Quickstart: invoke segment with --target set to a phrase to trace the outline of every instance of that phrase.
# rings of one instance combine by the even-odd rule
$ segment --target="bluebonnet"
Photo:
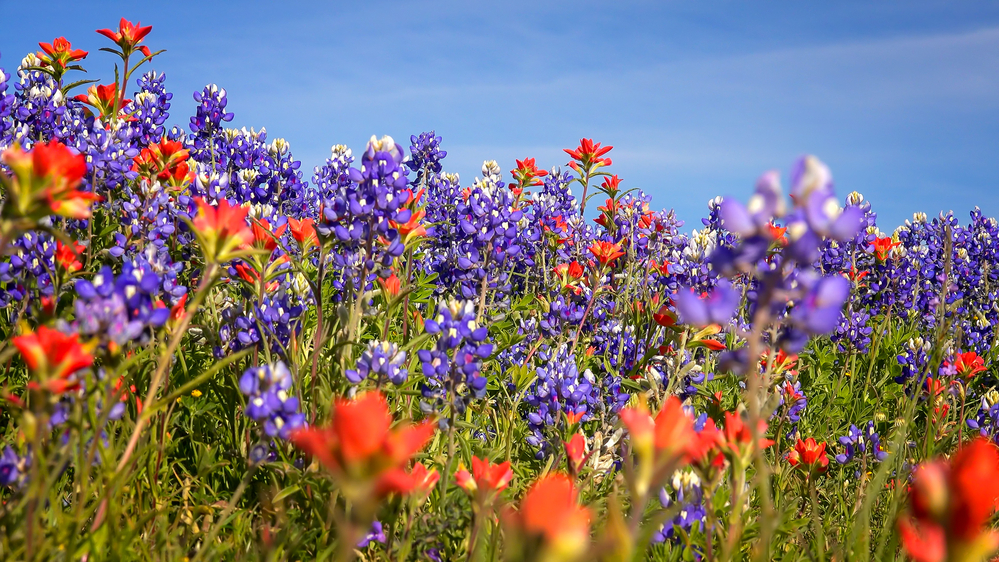
[[[462,413],[472,399],[478,399],[485,396],[487,380],[481,373],[483,359],[492,354],[493,344],[483,343],[488,336],[487,327],[477,325],[475,307],[471,301],[451,301],[439,305],[437,315],[425,321],[426,333],[438,335],[435,347],[429,350],[422,349],[417,352],[425,379],[421,386],[426,408],[433,408],[447,401],[452,407],[454,412]]]
[[[134,94],[134,99],[129,109],[135,121],[130,124],[137,142],[143,145],[158,142],[165,134],[165,122],[169,117],[170,101],[174,95],[166,91],[165,86],[166,74],[151,71],[142,75],[138,81],[139,91]]]
[[[441,137],[436,135],[434,131],[422,133],[418,136],[411,136],[410,158],[404,163],[413,171],[418,173],[418,179],[423,179],[426,175],[440,173],[442,169],[441,160],[446,157],[447,152],[440,149]]]
[[[660,503],[664,509],[676,504],[680,506],[677,514],[653,534],[652,541],[658,543],[678,539],[677,528],[688,534],[696,527],[703,527],[706,517],[702,486],[699,478],[694,472],[687,470],[682,470],[674,473],[670,483],[672,493],[666,488],[662,488],[659,495]]]
[[[871,461],[880,462],[887,458],[887,453],[882,449],[880,439],[873,421],[869,421],[862,431],[854,425],[850,426],[848,434],[839,438],[839,442],[843,448],[843,452],[834,456],[839,464],[847,464],[854,461],[859,457],[869,457]]]
[[[14,487],[20,485],[24,477],[28,459],[19,457],[14,449],[9,446],[5,446],[2,455],[0,455],[0,486]]]
[[[14,95],[7,93],[10,75],[5,72],[3,68],[0,68],[0,149],[5,148],[8,143],[7,133],[13,125],[10,117],[13,111],[14,99]]]
[[[382,523],[376,519],[372,524],[371,528],[367,534],[357,543],[357,548],[363,549],[373,542],[383,543],[387,540],[384,532]]]
[[[349,369],[345,371],[345,376],[351,383],[356,384],[367,378],[372,378],[380,385],[390,382],[398,386],[406,380],[408,372],[405,366],[406,352],[400,350],[395,343],[384,341],[371,341],[358,360],[356,369]]]
[[[118,347],[132,341],[146,342],[153,330],[163,325],[169,317],[170,310],[163,306],[157,306],[161,289],[159,277],[147,263],[136,260],[124,264],[121,274],[115,276],[110,267],[105,266],[91,279],[78,279],[74,285],[78,298],[75,304],[77,329],[84,335],[100,338],[105,344],[115,343]]]
[[[305,425],[305,415],[299,412],[299,400],[290,394],[293,383],[291,373],[283,362],[279,361],[273,364],[267,364],[257,367],[251,367],[244,372],[239,381],[239,389],[247,398],[246,415],[257,422],[262,422],[266,436],[288,439],[292,431]]]
[[[594,375],[589,371],[579,373],[576,357],[566,343],[557,349],[541,351],[537,354],[538,366],[536,370],[537,378],[524,395],[523,401],[528,407],[525,413],[531,434],[526,438],[527,442],[538,449],[537,456],[542,458],[551,452],[547,428],[558,428],[563,413],[581,415],[584,421],[591,418],[593,409],[600,410],[600,397],[598,388],[594,384]]]

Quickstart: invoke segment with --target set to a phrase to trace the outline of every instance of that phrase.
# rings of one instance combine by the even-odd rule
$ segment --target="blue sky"
[[[31,2],[0,0],[0,16],[6,23],[0,41],[0,65],[8,71],[39,42],[63,35],[92,55],[85,61],[91,77],[110,79],[113,56],[97,51],[107,41],[93,30],[116,25],[121,15],[155,27],[145,43],[168,50],[152,66],[167,73],[167,88],[175,93],[170,121],[185,126],[196,106],[191,93],[214,81],[227,89],[235,126],[266,127],[269,136],[288,139],[308,178],[336,142],[360,150],[371,135],[390,134],[407,147],[409,135],[434,128],[444,138],[445,168],[470,183],[484,159],[495,159],[508,170],[517,158],[536,157],[541,167],[566,164],[563,148],[574,147],[583,136],[614,146],[612,172],[652,195],[655,208],[674,208],[690,227],[705,213],[707,200],[716,195],[746,197],[759,173],[776,168],[786,172],[797,155],[814,152],[831,166],[840,196],[857,189],[874,204],[882,227],[889,230],[917,211],[955,210],[963,220],[976,204],[991,216],[999,215],[999,3],[938,1],[801,3],[795,2],[518,2],[311,2],[290,0],[258,2],[45,2],[47,17]]]

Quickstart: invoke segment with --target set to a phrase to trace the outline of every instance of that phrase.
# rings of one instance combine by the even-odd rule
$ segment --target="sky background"
[[[97,50],[110,43],[93,30],[116,27],[121,15],[154,27],[144,44],[166,50],[151,67],[167,74],[167,88],[174,93],[170,123],[186,126],[196,106],[191,95],[211,82],[226,88],[236,127],[266,127],[269,138],[286,138],[308,179],[338,142],[361,152],[369,136],[389,134],[408,148],[410,135],[433,129],[444,138],[445,170],[460,173],[463,185],[471,182],[485,159],[496,159],[506,171],[523,157],[534,157],[543,168],[567,164],[563,148],[574,148],[582,136],[613,146],[611,171],[652,196],[654,208],[674,208],[689,227],[698,226],[709,199],[719,194],[747,198],[759,173],[774,168],[786,173],[799,154],[814,153],[831,167],[840,197],[857,189],[875,206],[882,229],[890,230],[918,211],[954,210],[963,221],[977,204],[989,216],[999,215],[999,3],[926,1],[805,3],[797,2],[474,2],[293,1],[189,2],[45,1],[43,11],[33,2],[0,0],[0,67],[12,72],[24,54],[61,35],[88,52],[88,78],[112,79],[114,56]]]

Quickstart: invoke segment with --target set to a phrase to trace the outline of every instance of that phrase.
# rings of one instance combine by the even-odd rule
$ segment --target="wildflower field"
[[[584,138],[558,162],[486,162],[473,180],[448,172],[443,140],[431,130],[403,142],[373,136],[366,147],[333,146],[330,158],[308,178],[285,140],[229,127],[226,90],[215,85],[174,99],[156,65],[153,28],[122,19],[117,28],[79,39],[116,69],[113,84],[91,83],[82,71],[90,55],[60,36],[0,75],[0,560],[853,560],[980,561],[999,551],[992,515],[999,502],[999,412],[996,350],[999,337],[999,225],[994,218],[916,215],[902,226],[883,225],[860,193],[836,194],[830,170],[814,155],[746,181],[745,197],[710,200],[702,223],[691,229],[614,173],[612,147]]]

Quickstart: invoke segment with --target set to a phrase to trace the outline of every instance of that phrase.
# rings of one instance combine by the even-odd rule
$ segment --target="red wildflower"
[[[517,169],[511,171],[511,174],[514,178],[516,182],[516,187],[521,188],[544,185],[540,178],[547,175],[547,171],[537,168],[534,158],[526,158],[523,160],[516,160],[517,165]]]
[[[131,54],[146,35],[152,30],[152,26],[142,27],[140,21],[133,24],[124,18],[121,18],[117,32],[107,29],[96,30],[98,33],[107,37],[117,44],[122,50],[123,54],[127,56]],[[150,56],[150,51],[146,46],[138,47],[144,56]]]
[[[610,166],[613,161],[609,158],[601,158],[606,154],[613,149],[613,146],[601,147],[601,143],[595,143],[590,139],[580,139],[579,145],[575,150],[567,149],[563,150],[575,161],[568,164],[571,168],[581,175],[586,175],[584,171],[592,171],[592,168],[603,166]]]
[[[187,163],[189,152],[180,141],[171,141],[165,138],[161,142],[152,144],[145,148],[133,160],[133,171],[150,183],[157,181],[161,183],[175,187],[182,187],[190,183],[193,179],[194,174]]]
[[[885,261],[888,257],[889,252],[894,248],[901,245],[901,242],[895,241],[890,237],[885,237],[881,238],[877,238],[874,243],[874,246],[876,257],[879,261]]]
[[[598,224],[606,229],[613,223],[616,212],[620,208],[617,204],[614,199],[609,198],[605,201],[605,205],[597,208],[602,214],[593,221]]]
[[[69,218],[86,219],[91,216],[91,202],[101,199],[96,194],[76,190],[86,172],[86,160],[84,156],[73,151],[58,141],[53,140],[46,143],[37,143],[30,152],[25,152],[16,145],[4,151],[0,156],[0,160],[10,168],[14,175],[0,174],[0,181],[6,188],[6,194],[9,198],[3,208],[3,216],[18,216],[36,219],[55,214]]]
[[[606,266],[612,263],[619,257],[624,255],[620,245],[616,243],[601,241],[593,243],[589,248],[590,253],[597,259],[602,266]]]
[[[667,327],[675,325],[677,320],[675,313],[669,309],[668,305],[663,304],[656,313],[653,313],[653,319],[659,326]]]
[[[999,505],[999,451],[989,440],[979,437],[958,450],[950,460],[939,459],[923,464],[915,471],[909,491],[911,514],[904,514],[898,522],[904,548],[914,560],[942,561],[957,553],[977,552],[977,557],[968,559],[984,559],[999,547],[999,533],[990,530],[985,526]]]
[[[857,271],[854,265],[851,265],[850,271],[845,274],[849,279],[855,283],[859,284],[859,282],[863,280],[863,278],[870,274],[868,271]]]
[[[520,514],[521,526],[526,533],[543,537],[547,547],[560,554],[552,559],[567,560],[576,558],[585,551],[589,536],[590,512],[577,504],[577,494],[572,481],[566,474],[551,473],[544,476],[534,483],[526,493],[521,503]]]
[[[580,433],[575,433],[571,439],[565,443],[565,448],[571,471],[574,475],[579,472],[586,453],[586,441],[584,436]]]
[[[626,408],[619,413],[621,420],[628,430],[634,447],[640,450],[653,447],[658,458],[665,462],[677,459],[687,454],[696,437],[691,417],[684,412],[680,400],[675,396],[669,396],[654,419],[644,406],[636,408]]]
[[[395,221],[389,221],[389,225],[397,230],[402,238],[404,243],[408,243],[411,240],[415,240],[425,236],[427,232],[422,223],[425,216],[425,211],[421,209],[412,210],[410,219],[404,223],[399,223]]]
[[[814,470],[818,473],[826,472],[829,462],[826,451],[826,442],[817,443],[814,438],[810,437],[805,440],[798,439],[793,450],[787,454],[787,461],[793,466],[800,466],[810,471]]]
[[[282,225],[273,231],[270,224],[267,219],[258,219],[251,222],[250,226],[253,236],[253,245],[268,252],[273,252],[277,247],[279,238],[283,235],[287,228],[287,224]]]
[[[969,379],[977,374],[986,370],[984,359],[972,351],[956,354],[954,364],[958,372],[961,376]]]
[[[580,422],[584,412],[567,412],[565,414],[567,423],[570,427]]]
[[[557,276],[560,287],[564,290],[571,290],[576,294],[582,293],[579,284],[583,277],[584,271],[583,266],[574,260],[573,262],[566,264],[565,263],[556,265],[552,272]]]
[[[101,85],[90,85],[86,94],[81,94],[74,97],[75,100],[90,105],[99,111],[100,118],[115,117],[120,109],[132,101],[128,99],[124,99],[124,94],[119,95],[117,84]]]
[[[752,450],[753,436],[752,430],[748,427],[739,413],[735,412],[725,412],[725,425],[723,433],[724,441],[724,445],[727,450],[734,453],[742,450],[746,445],[750,445],[749,450]],[[764,420],[759,420],[757,430],[760,436],[757,446],[761,449],[769,447],[775,443],[771,440],[763,437],[767,431],[768,423]]]
[[[178,321],[183,318],[186,313],[186,307],[188,295],[186,293],[171,307],[170,320],[173,321]]]
[[[499,492],[506,488],[514,477],[509,461],[494,465],[487,460],[472,456],[472,471],[471,475],[462,465],[457,472],[455,476],[458,485],[470,492],[481,490],[485,493]]]
[[[302,428],[292,433],[291,440],[294,445],[314,457],[345,485],[344,490],[350,495],[363,496],[372,492],[379,496],[392,491],[401,491],[397,485],[401,480],[400,473],[413,455],[424,447],[434,432],[434,425],[428,421],[415,425],[404,424],[391,429],[392,420],[385,397],[378,390],[359,395],[355,400],[336,399],[329,426]]]
[[[303,249],[318,245],[318,239],[316,231],[314,227],[314,220],[310,218],[303,219],[300,221],[294,218],[288,217],[288,224],[293,236]]]
[[[51,66],[55,72],[60,76],[69,63],[84,59],[88,56],[88,52],[79,49],[73,50],[70,42],[63,37],[55,38],[52,43],[39,43],[39,47],[43,50],[36,55],[41,60],[41,66]]]
[[[616,175],[612,175],[604,178],[600,186],[601,191],[605,192],[613,198],[619,190],[620,188],[621,179]]]
[[[83,266],[79,259],[86,248],[84,245],[74,242],[72,246],[64,245],[61,240],[57,239],[56,244],[55,259],[57,264],[67,272],[72,273],[81,270]]]
[[[771,222],[768,226],[768,231],[770,236],[772,240],[776,241],[782,246],[787,245],[787,240],[786,235],[787,227],[780,227],[774,223]]]
[[[379,278],[378,281],[381,286],[383,291],[387,296],[389,298],[394,298],[400,293],[401,287],[401,282],[394,272],[388,278],[384,279]]]
[[[92,365],[93,357],[79,341],[77,334],[68,335],[41,325],[36,332],[28,332],[20,336],[13,338],[12,342],[22,355],[26,364],[33,375],[41,380],[41,387],[51,392],[62,393],[79,387],[79,382],[72,376],[78,371]],[[40,388],[38,384],[32,381],[28,387]]]
[[[383,496],[393,493],[404,495],[412,494],[421,497],[426,497],[432,490],[439,480],[440,476],[436,469],[429,470],[422,464],[416,463],[410,472],[398,468],[388,471],[379,481],[376,491],[376,495]]]
[[[198,207],[198,213],[192,222],[193,230],[198,237],[207,259],[218,262],[224,262],[240,255],[237,249],[250,244],[255,240],[254,234],[246,220],[249,209],[241,206],[231,206],[226,199],[220,200],[217,207],[210,204],[199,196],[195,201]]]

